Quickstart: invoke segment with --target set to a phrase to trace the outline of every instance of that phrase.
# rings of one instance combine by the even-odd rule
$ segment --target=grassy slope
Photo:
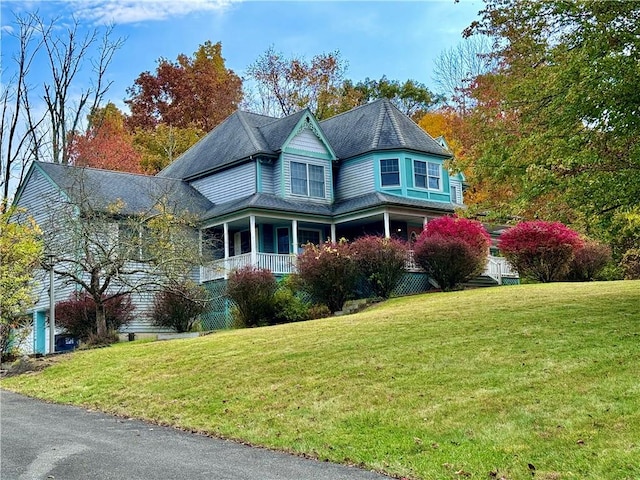
[[[531,478],[528,463],[536,467],[536,479],[640,479],[640,281],[607,283],[530,285],[424,295],[391,300],[358,315],[266,328],[224,332],[192,340],[123,344],[106,349],[79,352],[42,372],[4,380],[1,386],[50,400],[82,405],[340,462],[354,463],[396,475],[420,478]]]

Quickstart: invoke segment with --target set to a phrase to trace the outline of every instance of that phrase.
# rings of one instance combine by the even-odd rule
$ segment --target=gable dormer
[[[304,110],[296,123],[290,131],[280,147],[280,155],[274,166],[274,193],[282,197],[305,201],[328,203],[333,202],[332,166],[337,157],[314,116],[310,111]]]

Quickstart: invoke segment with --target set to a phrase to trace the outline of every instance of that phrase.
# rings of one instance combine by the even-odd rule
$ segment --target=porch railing
[[[252,264],[252,257],[251,252],[215,261],[208,265],[201,267],[201,282],[209,281],[224,278],[232,271]],[[295,271],[296,255],[289,255],[265,253],[256,253],[256,267],[269,269],[273,274],[289,274]]]
[[[252,257],[251,253],[246,253],[241,255],[230,257],[226,259],[217,260],[206,266],[201,267],[201,281],[204,282],[224,278],[232,271],[246,266],[252,264]],[[290,255],[266,253],[256,253],[256,266],[259,268],[264,268],[268,269],[275,274],[289,274],[295,272],[296,255]],[[503,258],[489,255],[487,263],[483,275],[489,276],[501,284],[504,277],[513,278],[519,278],[518,274],[508,262]],[[405,269],[409,272],[420,272],[424,270],[416,263],[413,250],[407,252],[407,258],[405,264]]]

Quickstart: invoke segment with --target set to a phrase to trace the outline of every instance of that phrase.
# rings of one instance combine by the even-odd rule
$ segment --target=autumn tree
[[[33,274],[40,261],[43,247],[40,237],[40,230],[33,220],[14,208],[10,208],[5,212],[0,214],[0,289],[1,293],[0,298],[0,353],[3,357],[9,346],[12,332],[21,326],[20,321],[21,315],[34,303],[33,292]]]
[[[197,127],[177,127],[161,123],[152,129],[144,129],[140,128],[136,129],[132,136],[134,146],[141,156],[140,164],[143,171],[147,173],[154,174],[158,172],[167,166],[176,158],[197,142],[206,133]]]
[[[588,227],[609,222],[612,215],[634,208],[640,195],[640,117],[637,112],[640,101],[640,4],[633,2],[562,1],[488,0],[479,21],[475,21],[465,33],[491,36],[494,41],[494,56],[498,66],[495,71],[478,79],[478,93],[485,96],[489,89],[493,92],[493,102],[478,106],[474,122],[479,131],[475,164],[484,177],[498,183],[511,185],[515,194],[512,213],[528,210],[528,214],[569,221],[573,224],[583,222]]]
[[[315,55],[309,60],[299,57],[287,58],[283,53],[276,51],[275,46],[271,46],[247,68],[247,77],[254,82],[257,93],[253,109],[263,114],[279,117],[288,115],[307,106],[320,120],[335,114],[342,82],[347,67],[339,51]]]
[[[88,117],[88,127],[85,133],[75,135],[69,147],[69,159],[72,164],[78,166],[83,166],[136,173],[142,173],[141,160],[142,156],[133,146],[133,136],[125,129],[125,118],[122,112],[110,101],[105,107],[94,110]]]
[[[127,91],[129,98],[125,101],[129,106],[131,114],[128,120],[129,127],[152,130],[160,124],[181,128],[196,128],[207,133],[236,110],[242,98],[242,81],[234,72],[226,67],[222,52],[222,44],[205,41],[191,57],[181,53],[174,62],[160,57],[155,73],[144,72],[139,75],[132,86]]]

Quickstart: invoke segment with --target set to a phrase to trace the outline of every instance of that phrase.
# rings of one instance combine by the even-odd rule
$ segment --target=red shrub
[[[173,328],[179,333],[191,331],[197,321],[199,316],[205,311],[208,301],[206,289],[205,288],[191,281],[180,284],[174,285],[170,288],[167,288],[156,294],[153,309],[151,313],[151,317],[155,325],[166,327]]]
[[[267,269],[257,268],[249,265],[230,273],[226,288],[226,294],[234,303],[237,308],[239,324],[247,327],[271,324],[274,312],[274,296],[277,289],[277,282],[271,271]]]
[[[324,304],[333,312],[341,310],[344,303],[353,293],[357,283],[358,273],[351,247],[345,240],[338,243],[326,243],[319,246],[311,244],[305,245],[304,251],[297,258],[297,273],[301,281],[302,287],[313,297],[314,301]]]
[[[69,299],[56,304],[56,325],[75,337],[85,342],[97,335],[96,316],[96,304],[92,297],[85,292],[78,292],[71,295]],[[133,318],[132,314],[134,307],[128,294],[105,300],[105,312],[108,332],[116,332],[121,326],[130,322]],[[106,294],[103,298],[107,298]]]
[[[373,236],[365,236],[355,240],[352,245],[356,265],[359,272],[377,297],[388,298],[404,274],[407,255],[407,246],[402,240]]]
[[[490,237],[480,222],[463,218],[453,217],[441,217],[429,222],[415,244],[415,261],[445,290],[450,290],[456,288],[465,281],[482,272],[486,264],[490,241]]]
[[[518,271],[520,275],[544,282],[558,281],[567,273],[575,251],[583,246],[583,242],[578,233],[559,222],[531,221],[529,222],[522,222],[502,234],[498,245],[500,250],[507,259]]]
[[[612,252],[610,247],[595,241],[586,240],[581,248],[577,248],[574,252],[574,256],[569,266],[569,271],[567,275],[567,280],[578,281],[592,281],[595,277],[612,259]]]

